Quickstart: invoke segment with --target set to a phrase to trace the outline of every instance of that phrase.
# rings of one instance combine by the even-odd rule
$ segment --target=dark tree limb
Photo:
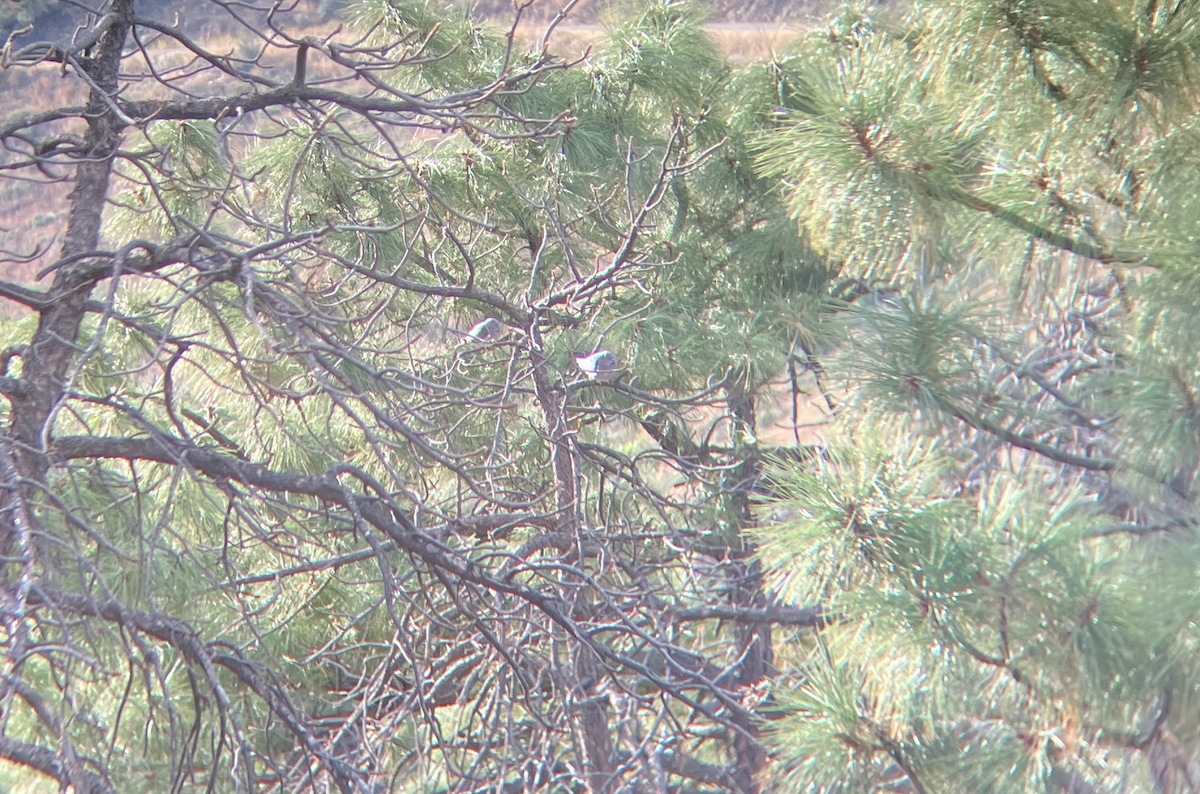
[[[795,627],[820,629],[827,625],[829,618],[820,607],[800,607],[771,606],[763,608],[742,608],[726,605],[712,605],[700,607],[673,610],[672,615],[680,621],[721,620],[749,624],[770,624]]]
[[[82,794],[119,794],[102,777],[90,772],[83,772],[83,780],[77,779],[54,751],[47,748],[13,739],[6,736],[0,736],[0,759],[35,770],[58,781],[63,790],[73,785]]]

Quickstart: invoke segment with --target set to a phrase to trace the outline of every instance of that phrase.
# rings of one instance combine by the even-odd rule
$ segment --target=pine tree
[[[577,61],[431,1],[365,0],[348,5],[339,32],[307,36],[315,15],[223,3],[179,17],[114,0],[69,42],[9,42],[6,64],[71,84],[86,100],[12,114],[0,127],[6,177],[71,188],[61,251],[29,251],[48,287],[0,282],[0,295],[29,314],[3,323],[2,442],[0,755],[6,780],[93,792],[184,790],[394,792],[1191,791],[1200,779],[1194,664],[1196,408],[1196,4],[956,1],[888,12],[847,10],[770,63],[730,66],[705,34],[697,6],[664,0],[618,9],[603,44]],[[779,385],[828,413],[820,445],[771,448],[759,432]],[[620,368],[598,379],[575,362],[608,349]]]
[[[10,42],[5,63],[68,80],[87,102],[13,114],[0,128],[6,175],[71,187],[62,249],[40,259],[46,290],[4,281],[0,294],[30,313],[4,325],[1,549],[5,664],[0,682],[0,755],[5,775],[32,789],[49,779],[80,792],[195,791],[484,792],[757,791],[766,756],[755,713],[772,667],[779,627],[814,628],[820,615],[771,603],[748,534],[767,448],[758,439],[757,395],[787,368],[793,348],[819,349],[832,270],[791,219],[775,178],[755,172],[754,150],[780,97],[768,65],[732,71],[703,32],[696,7],[662,0],[627,12],[600,49],[575,62],[422,0],[363,0],[348,6],[340,32],[306,37],[301,18],[273,5],[191,4],[180,18],[114,0],[69,42]],[[615,379],[585,378],[576,354],[607,348],[622,364]]]
[[[769,733],[776,791],[1185,792],[1200,787],[1196,617],[1198,411],[1196,232],[1198,6],[1194,3],[952,0],[897,13],[849,10],[778,58],[779,113],[758,149],[761,174],[781,178],[792,215],[837,274],[857,287],[825,316],[845,334],[816,358],[842,402],[824,447],[801,465],[781,460],[769,474],[781,499],[770,508],[777,521],[756,531],[771,587],[786,601],[820,609],[826,628],[779,652]]]

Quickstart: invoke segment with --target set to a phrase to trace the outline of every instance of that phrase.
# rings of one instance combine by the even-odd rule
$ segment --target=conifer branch
[[[678,609],[672,613],[679,621],[727,620],[740,623],[757,623],[783,625],[801,628],[823,628],[832,620],[821,607],[811,607],[803,608],[783,606],[773,606],[762,608],[743,608],[731,606],[711,605],[701,607]]]
[[[169,438],[133,439],[76,436],[56,439],[48,456],[58,463],[78,459],[116,458],[186,466],[218,481],[233,481],[243,485],[277,492],[312,496],[345,508],[387,534],[399,549],[409,552],[438,569],[494,591],[518,597],[537,608],[574,638],[586,644],[603,660],[635,671],[706,715],[712,711],[684,693],[679,684],[666,680],[640,662],[617,653],[593,639],[569,614],[561,600],[506,578],[498,579],[477,563],[456,553],[418,529],[402,512],[386,509],[377,501],[353,494],[328,475],[317,476],[288,474]],[[674,661],[672,670],[713,693],[725,708],[742,713],[741,707],[712,682]],[[121,611],[114,601],[112,615]]]
[[[1038,454],[1062,464],[1094,471],[1113,471],[1116,467],[1115,461],[1103,458],[1094,458],[1074,454],[1016,432],[1006,429],[983,417],[966,411],[949,400],[939,399],[937,404],[950,415],[976,429],[997,437],[1009,444]]]
[[[0,759],[35,770],[57,781],[64,790],[73,786],[77,792],[88,792],[88,794],[119,794],[117,790],[108,785],[103,778],[89,771],[84,771],[82,779],[77,778],[55,752],[47,748],[0,735]]]
[[[250,687],[271,709],[313,756],[333,770],[340,790],[345,794],[353,794],[355,786],[350,782],[363,774],[353,770],[316,743],[311,731],[285,694],[263,680],[253,666],[236,656],[214,652],[214,647],[203,640],[195,629],[183,621],[163,615],[147,613],[131,609],[112,598],[93,598],[38,587],[31,595],[30,604],[82,615],[96,616],[170,644],[201,670],[226,719],[231,721],[242,756],[243,769],[249,780],[253,778],[252,759],[256,756],[247,744],[233,704],[220,681],[215,668],[219,666],[229,670]]]
[[[964,190],[956,190],[949,193],[951,199],[968,208],[985,213],[1039,240],[1064,251],[1108,265],[1119,265],[1134,266],[1140,264],[1145,260],[1145,256],[1119,253],[1083,240],[1069,237],[1030,220],[1011,210],[989,201]]]

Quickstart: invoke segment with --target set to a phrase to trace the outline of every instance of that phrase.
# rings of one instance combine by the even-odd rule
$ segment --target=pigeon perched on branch
[[[590,354],[576,353],[575,359],[578,367],[588,379],[600,382],[606,382],[612,380],[622,369],[620,361],[615,354],[607,350],[600,349]]]
[[[482,343],[494,342],[500,340],[504,333],[502,324],[495,318],[489,317],[476,324],[468,331],[467,336],[471,341]]]

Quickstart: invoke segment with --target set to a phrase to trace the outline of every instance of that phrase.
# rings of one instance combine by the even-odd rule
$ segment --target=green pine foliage
[[[744,553],[733,463],[754,452],[752,428],[736,436],[719,428],[729,387],[751,392],[783,369],[798,333],[816,323],[831,270],[798,230],[771,178],[754,170],[754,143],[772,119],[770,70],[735,71],[722,60],[695,5],[656,1],[637,8],[586,60],[503,96],[487,131],[446,116],[446,129],[419,128],[407,141],[344,112],[309,123],[268,117],[212,123],[159,121],[129,135],[105,232],[115,246],[158,243],[199,228],[240,259],[233,271],[173,265],[153,280],[120,273],[106,288],[121,322],[100,314],[85,322],[69,409],[57,416],[56,434],[184,438],[207,450],[286,472],[389,493],[417,526],[442,527],[436,541],[498,576],[543,529],[539,523],[477,536],[443,527],[494,510],[553,514],[549,440],[524,353],[510,343],[468,344],[463,331],[496,308],[436,294],[461,283],[526,308],[621,255],[619,274],[600,290],[552,302],[540,330],[557,390],[579,380],[573,353],[602,344],[618,354],[627,371],[624,391],[586,383],[570,385],[570,432],[593,452],[578,474],[583,520],[622,560],[589,554],[576,564],[609,593],[662,592],[681,605],[706,606],[719,573],[697,575],[692,558]],[[370,686],[403,693],[417,675],[402,659],[446,659],[426,695],[438,704],[436,719],[396,719],[369,736],[389,790],[446,792],[463,781],[524,773],[508,757],[579,766],[578,749],[558,746],[542,715],[581,695],[543,672],[531,682],[526,671],[565,665],[564,638],[525,628],[520,620],[478,619],[462,601],[353,516],[310,496],[277,494],[191,476],[184,466],[106,461],[59,471],[47,532],[66,539],[45,557],[46,581],[68,592],[101,591],[131,608],[184,619],[281,683],[306,719],[348,720],[360,706],[349,694]],[[72,744],[112,758],[109,773],[121,792],[160,791],[157,781],[188,777],[155,761],[184,758],[204,781],[231,781],[238,762],[221,731],[238,730],[259,757],[287,765],[295,743],[260,696],[224,681],[244,725],[231,728],[190,694],[207,689],[178,648],[133,649],[159,677],[116,674],[72,681],[71,697],[97,720],[71,723]],[[371,76],[431,106],[494,84],[511,58],[530,65],[539,53],[507,52],[504,38],[461,14],[421,0],[363,0],[345,13],[367,46],[391,45],[419,61]],[[694,707],[675,701],[657,717],[656,683],[641,675],[634,728],[658,749],[677,745],[672,730]],[[700,654],[733,641],[734,626],[710,621],[671,632],[671,641]],[[707,764],[731,764],[728,736],[712,733],[688,739],[686,752]],[[660,675],[677,675],[640,640],[614,648]],[[25,742],[53,743],[45,727],[27,713],[8,729]],[[98,638],[97,665],[115,671],[126,645]],[[355,563],[279,576],[272,573],[363,552],[374,552]],[[541,568],[524,566],[506,581],[535,589],[546,585]],[[522,657],[508,664],[481,638],[481,625]],[[714,415],[708,437],[693,438],[696,405]],[[519,616],[521,603],[499,595],[480,603]],[[9,343],[25,344],[36,328],[28,323],[11,330]],[[676,458],[698,459],[701,444],[718,465],[680,465]],[[41,682],[54,672],[37,658],[26,675]],[[510,726],[513,749],[495,742],[494,724]],[[94,560],[78,554],[95,537],[103,540]],[[671,454],[641,430],[660,427]],[[150,710],[132,715],[121,704],[136,701]]]
[[[660,0],[619,8],[601,46],[515,87],[510,67],[550,63],[459,10],[426,0],[358,0],[342,13],[368,57],[410,57],[404,68],[364,69],[370,80],[422,108],[409,129],[345,110],[152,123],[126,133],[103,231],[115,264],[81,330],[65,396],[47,434],[187,441],[198,449],[348,490],[430,536],[428,546],[505,586],[450,576],[330,500],[132,457],[55,463],[39,497],[39,586],[177,619],[287,693],[304,724],[335,726],[318,740],[369,771],[380,792],[522,791],[535,759],[557,782],[528,790],[700,794],[747,792],[1182,792],[1195,790],[1200,760],[1198,473],[1200,455],[1200,327],[1197,323],[1200,5],[1194,0],[960,0],[842,11],[763,64],[725,61],[697,4]],[[30,708],[12,709],[3,735],[48,748],[66,736],[122,791],[243,791],[247,750],[263,775],[311,763],[276,706],[223,669],[208,675],[177,645],[82,616],[41,624],[45,644],[88,648],[87,660],[34,654],[19,671],[23,683],[68,699],[76,716],[57,733]],[[817,445],[770,447],[755,422],[781,379],[828,414]],[[611,653],[589,693],[577,674],[579,639],[512,594],[517,587],[565,599]],[[571,718],[603,701],[619,784],[591,782]],[[167,265],[148,279],[122,269],[151,246],[194,232],[228,256]],[[579,519],[562,558],[538,555],[558,548],[555,455],[574,453]],[[816,608],[819,624],[772,628],[681,612]],[[602,346],[618,354],[624,374],[610,385],[582,379],[574,354]],[[659,685],[687,679],[680,658],[713,675],[688,703]],[[502,341],[477,345],[464,330],[492,315],[506,324]],[[19,351],[38,331],[32,319],[3,324],[4,347]],[[748,624],[772,643],[752,676]],[[498,513],[522,518],[496,530],[470,530]],[[542,391],[563,407],[563,428],[552,428]],[[561,291],[612,265],[600,287]],[[534,305],[544,309],[532,328],[514,326]],[[756,736],[770,755],[751,764]]]
[[[791,604],[819,604],[829,617],[826,630],[787,649],[769,729],[775,753],[770,779],[779,791],[1192,791],[1200,680],[1191,661],[1198,641],[1194,578],[1200,556],[1195,533],[1197,446],[1194,190],[1198,23],[1195,3],[1038,3],[961,0],[897,12],[847,11],[778,57],[779,108],[774,128],[757,140],[759,173],[780,178],[793,216],[821,253],[840,262],[839,275],[862,281],[864,295],[839,312],[844,335],[822,361],[846,395],[827,446],[813,463],[776,465],[777,521],[756,531],[776,591]]]

